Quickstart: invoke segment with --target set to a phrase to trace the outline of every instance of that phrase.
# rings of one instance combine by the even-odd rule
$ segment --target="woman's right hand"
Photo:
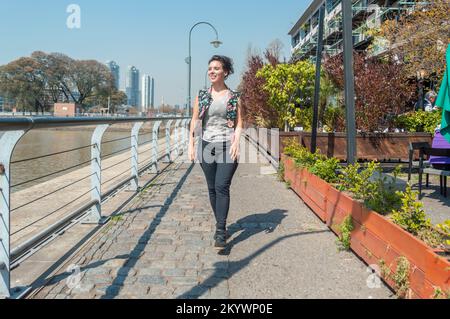
[[[189,143],[188,152],[188,157],[189,161],[195,161],[195,154],[196,156],[195,151],[194,145],[193,143]]]

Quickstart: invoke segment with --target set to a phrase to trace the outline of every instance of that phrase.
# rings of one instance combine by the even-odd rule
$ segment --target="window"
[[[300,32],[297,32],[292,38],[292,47],[295,47],[300,41]]]
[[[337,5],[341,3],[341,0],[326,0],[326,10],[328,13],[332,11]]]

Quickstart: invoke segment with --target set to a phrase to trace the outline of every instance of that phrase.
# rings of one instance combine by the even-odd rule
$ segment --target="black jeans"
[[[209,194],[210,201],[216,220],[216,228],[223,230],[226,228],[226,222],[228,215],[230,203],[230,187],[233,176],[238,166],[237,159],[233,161],[229,153],[231,144],[230,142],[218,142],[212,143],[202,140],[201,157],[200,164],[206,178]]]

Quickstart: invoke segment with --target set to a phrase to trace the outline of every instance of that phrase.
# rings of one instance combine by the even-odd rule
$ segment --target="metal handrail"
[[[71,149],[57,152],[39,156],[34,157],[20,160],[12,161],[11,164],[15,164],[25,162],[43,158],[53,156],[71,152],[91,147],[93,145],[86,145],[88,146],[84,146]]]
[[[158,162],[165,158],[172,162],[173,156],[179,156],[184,150],[188,139],[187,134],[190,117],[147,118],[143,117],[129,118],[87,118],[83,117],[67,118],[43,117],[38,118],[24,117],[22,118],[0,118],[0,140],[1,144],[0,159],[0,215],[3,221],[0,225],[0,239],[4,245],[0,245],[0,295],[10,296],[10,277],[11,265],[20,263],[23,259],[27,258],[39,247],[43,246],[49,239],[56,238],[56,234],[67,227],[78,222],[80,217],[87,216],[89,222],[102,223],[101,209],[102,203],[106,202],[112,194],[121,190],[127,185],[135,192],[139,190],[138,179],[144,171],[155,168],[156,174],[159,174]],[[82,126],[92,126],[96,126],[92,134],[90,145],[75,148],[16,161],[11,161],[15,146],[28,131],[35,129]],[[91,159],[82,163],[13,185],[11,183],[10,166],[14,164],[53,156],[69,152],[79,151],[90,147]],[[13,233],[8,226],[11,218],[11,212],[40,201],[57,192],[67,188],[89,177],[91,185],[87,191],[75,198]],[[90,162],[91,174],[71,182],[51,192],[39,196],[30,201],[11,210],[10,193],[12,188],[79,167]],[[20,244],[12,250],[9,245],[11,236],[56,213],[78,201],[85,201],[84,205],[75,211],[63,217],[57,216],[58,221]],[[132,123],[131,135],[102,142],[102,136],[110,126],[119,123]],[[130,140],[130,145],[123,149],[102,156],[102,145],[121,140]],[[127,170],[106,181],[101,180],[101,172],[119,165],[130,160]],[[102,169],[102,159],[129,150],[131,156],[107,167]],[[132,175],[115,183],[105,192],[101,192],[101,186],[127,174]],[[143,123],[154,122],[151,132],[146,131],[139,133]],[[138,143],[140,137],[153,134],[149,141]],[[137,147],[148,144],[153,145],[147,150],[139,151]],[[159,148],[164,142],[160,143],[160,139],[165,140],[165,149]],[[140,157],[140,155],[152,151],[150,155]],[[82,200],[91,193],[90,200]]]
[[[182,119],[186,119],[188,117],[175,117],[153,118],[144,117],[126,118],[114,118],[94,117],[90,118],[78,117],[61,118],[57,117],[44,117],[38,118],[25,117],[21,118],[0,118],[0,131],[26,130],[47,128],[68,127],[94,125],[109,124],[111,125],[119,123],[131,123],[142,122],[161,121]]]
[[[95,174],[91,174],[89,175],[84,177],[59,188],[48,193],[44,195],[38,197],[26,203],[14,208],[15,209],[11,209],[11,212],[18,210],[31,204],[42,199],[54,194],[60,191],[76,184],[84,180],[93,176]]]
[[[77,164],[48,174],[35,178],[12,185],[9,187],[14,188],[32,182],[48,177],[54,175],[79,167],[88,163],[92,162],[92,158],[91,160],[86,161]]]
[[[11,249],[10,257],[12,261],[16,260],[20,256],[34,246],[36,243],[49,236],[50,234],[59,229],[69,221],[75,218],[95,205],[98,204],[98,201],[91,201],[86,204],[61,220],[54,224],[50,226],[38,234],[34,236],[25,242],[19,245],[12,250]]]

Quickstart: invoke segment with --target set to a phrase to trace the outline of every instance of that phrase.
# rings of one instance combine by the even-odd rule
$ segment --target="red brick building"
[[[80,107],[74,103],[55,103],[54,106],[54,116],[59,117],[73,117],[80,113]]]

